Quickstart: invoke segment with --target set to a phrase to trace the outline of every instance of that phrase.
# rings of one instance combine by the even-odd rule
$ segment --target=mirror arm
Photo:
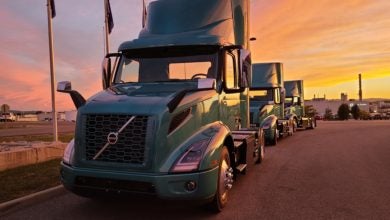
[[[114,57],[118,57],[122,54],[120,53],[108,53],[110,54],[106,54],[105,58]]]
[[[78,109],[84,105],[85,105],[86,101],[84,97],[77,91],[73,90],[66,91],[62,91],[56,90],[59,92],[71,94],[70,95],[74,104],[76,108],[77,109]]]

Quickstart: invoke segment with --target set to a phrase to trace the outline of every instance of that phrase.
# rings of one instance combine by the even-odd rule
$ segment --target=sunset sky
[[[331,99],[338,99],[341,92],[347,93],[350,98],[358,98],[358,74],[361,73],[363,78],[363,98],[390,98],[390,0],[251,0],[251,35],[258,39],[252,43],[252,58],[254,62],[284,62],[285,80],[303,79],[305,83],[305,99],[311,99],[314,95]],[[0,104],[8,104],[14,110],[51,110],[50,86],[49,55],[48,42],[46,0],[2,0],[0,6],[0,69]],[[104,55],[103,42],[103,27],[104,23],[103,0],[55,0],[57,15],[53,20],[55,56],[56,81],[68,80],[72,82],[72,86],[87,98],[101,89],[101,61]],[[142,0],[110,0],[115,26],[110,36],[111,51],[116,51],[121,42],[136,38],[141,27]],[[69,95],[56,93],[56,105],[58,110],[70,110],[74,108]]]

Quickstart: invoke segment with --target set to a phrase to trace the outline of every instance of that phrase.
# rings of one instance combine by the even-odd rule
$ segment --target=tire
[[[314,129],[316,126],[316,124],[314,120],[311,120],[310,129]]]
[[[294,124],[290,125],[288,127],[288,136],[292,136],[294,132]]]
[[[273,131],[274,135],[273,134],[273,138],[274,139],[270,140],[270,145],[275,146],[277,143],[277,137],[278,139],[277,135],[277,131],[276,127]]]
[[[263,131],[261,135],[259,142],[260,140],[259,148],[260,146],[258,157],[255,162],[256,164],[260,164],[264,159],[265,153],[265,140],[264,133]]]
[[[297,131],[298,123],[296,119],[294,119],[293,126],[293,132],[296,132]]]
[[[233,170],[231,169],[230,160],[229,154],[227,148],[224,146],[221,152],[220,159],[217,184],[217,190],[215,194],[214,198],[210,205],[213,211],[220,212],[226,205],[228,201],[228,193],[231,187],[226,184],[230,181],[229,185],[230,184],[232,184],[233,180]]]

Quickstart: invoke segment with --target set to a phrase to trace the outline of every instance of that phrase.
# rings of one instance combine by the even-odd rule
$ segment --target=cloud
[[[358,0],[354,1],[330,1],[326,0],[310,1],[283,1],[274,1],[270,5],[269,1],[258,1],[257,8],[266,5],[268,10],[262,13],[253,13],[252,32],[259,39],[253,44],[254,61],[280,61],[285,63],[285,79],[292,79],[297,78],[306,80],[306,86],[315,87],[334,86],[343,82],[355,80],[358,73],[364,73],[366,78],[382,78],[390,75],[390,28],[390,15],[387,10],[390,6],[390,2],[385,0],[375,1]]]
[[[390,15],[387,10],[390,6],[390,1],[386,0],[369,1],[365,0],[342,1],[328,0],[305,1],[301,0],[251,0],[251,32],[258,39],[252,45],[253,60],[260,62],[279,61],[284,63],[285,79],[304,79],[309,91],[315,92],[316,88],[333,87],[335,91],[341,86],[349,91],[354,91],[353,83],[356,79],[358,73],[362,73],[368,83],[377,83],[377,79],[389,80],[390,69]],[[0,76],[0,104],[5,103],[10,104],[11,109],[28,110],[51,110],[48,37],[47,30],[46,0],[20,0],[16,1],[4,0],[0,6],[0,19],[2,30],[0,37],[2,44],[0,52],[0,66],[3,72]],[[53,20],[56,81],[72,80],[72,86],[87,98],[101,89],[101,61],[104,55],[103,44],[103,1],[85,0],[56,1],[57,16]],[[136,38],[141,28],[142,1],[115,0],[111,2],[115,26],[110,37],[111,51],[116,51],[121,42]],[[57,109],[63,110],[75,108],[67,94],[56,93],[56,101]],[[375,88],[369,84],[367,88]],[[386,93],[390,97],[390,91]]]

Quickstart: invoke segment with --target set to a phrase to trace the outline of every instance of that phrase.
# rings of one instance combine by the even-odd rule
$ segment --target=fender
[[[296,114],[292,113],[290,114],[285,116],[285,118],[290,122],[288,123],[293,123],[295,119],[298,123],[298,118]]]
[[[203,158],[199,166],[199,170],[208,170],[217,167],[219,163],[220,152],[226,141],[230,140],[233,144],[233,140],[231,136],[230,129],[220,121],[218,121],[206,125],[200,128],[199,131],[194,134],[186,140],[174,151],[172,153],[162,166],[160,170],[162,172],[168,172],[171,168],[176,162],[187,150],[191,145],[202,140],[209,139],[209,142],[203,154]]]
[[[274,115],[270,115],[268,116],[260,123],[260,127],[264,129],[265,130],[267,130],[275,126],[277,126],[277,122],[278,118]]]

